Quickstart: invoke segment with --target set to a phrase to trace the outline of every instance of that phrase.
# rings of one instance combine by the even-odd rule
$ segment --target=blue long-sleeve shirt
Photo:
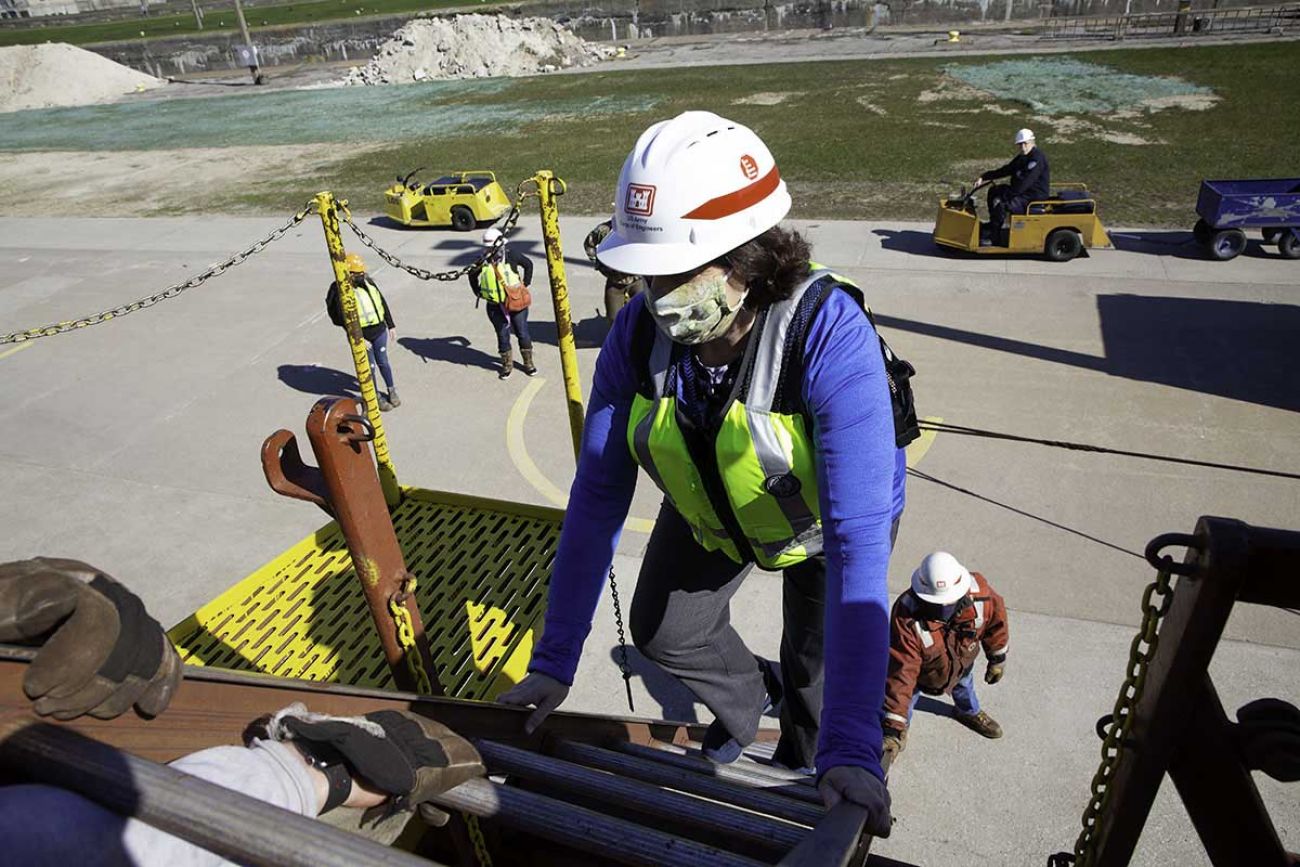
[[[904,501],[905,455],[894,443],[893,416],[878,338],[863,312],[845,292],[830,293],[807,334],[802,397],[813,419],[827,580],[825,627],[825,681],[817,764],[819,773],[840,765],[862,766],[880,775],[880,721],[888,654],[890,608],[886,582],[892,520],[901,513]],[[632,335],[645,303],[642,293],[622,309],[598,356],[579,459],[551,581],[545,627],[529,668],[571,684],[635,488],[638,469],[627,446],[626,431],[639,379],[632,360]]]

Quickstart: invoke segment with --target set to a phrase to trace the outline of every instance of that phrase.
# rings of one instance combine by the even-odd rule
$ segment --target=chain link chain
[[[476,859],[481,867],[492,867],[493,862],[483,833],[477,817],[466,812],[463,815],[470,840],[473,846]]]
[[[404,604],[406,599],[416,591],[417,579],[412,575],[408,574],[399,592],[389,598],[389,609],[396,626],[396,632],[399,645],[403,648],[405,660],[417,688],[417,692],[422,695],[433,695],[433,690],[429,676],[424,667],[420,652],[416,644],[413,622],[409,611]]]
[[[251,246],[220,263],[211,266],[201,273],[151,296],[93,315],[8,334],[0,334],[0,344],[19,343],[32,339],[51,336],[105,322],[152,306],[164,300],[176,297],[191,288],[195,288],[210,279],[245,261],[279,239],[311,213],[314,206],[310,203],[285,223]]]
[[[626,689],[629,712],[635,712],[630,681],[632,675],[628,660],[628,651],[625,638],[625,633],[620,601],[614,570],[611,563],[608,577],[619,646],[619,666]]]
[[[481,267],[484,263],[497,254],[506,242],[506,237],[517,223],[522,212],[522,204],[525,199],[536,194],[525,190],[523,186],[534,179],[527,179],[519,184],[516,189],[516,198],[506,219],[500,226],[501,236],[499,240],[485,249],[473,262],[461,268],[449,271],[434,272],[405,263],[395,255],[383,249],[355,223],[344,203],[340,203],[343,220],[362,243],[373,251],[384,261],[391,266],[426,281],[441,281],[446,282],[458,280],[471,271]]]
[[[1173,561],[1166,556],[1161,559],[1156,580],[1146,587],[1142,597],[1143,620],[1140,629],[1131,644],[1125,679],[1120,689],[1101,748],[1101,761],[1091,784],[1091,796],[1082,816],[1082,830],[1074,846],[1073,856],[1059,853],[1049,858],[1048,865],[1090,867],[1095,857],[1096,835],[1101,817],[1105,814],[1111,792],[1110,786],[1120,757],[1129,744],[1134,710],[1144,691],[1149,665],[1158,645],[1160,622],[1169,610],[1173,596],[1171,581]]]

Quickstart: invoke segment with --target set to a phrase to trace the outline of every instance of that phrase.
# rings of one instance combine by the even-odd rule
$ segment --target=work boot
[[[995,739],[1002,737],[1003,732],[1000,725],[984,711],[980,711],[974,714],[955,713],[955,720],[986,738]]]
[[[389,402],[393,408],[395,408],[401,405],[401,400],[395,387],[390,386],[387,397]]]
[[[511,375],[513,368],[513,356],[512,351],[500,352],[500,361],[501,365],[499,373],[499,379],[505,379]]]
[[[381,412],[386,412],[392,410],[394,406],[386,397],[383,392],[377,392],[377,398],[378,406]]]
[[[729,764],[738,760],[743,752],[743,747],[716,718],[708,727],[701,743],[701,751],[704,757],[715,764]]]
[[[521,349],[523,368],[525,374],[531,377],[536,375],[537,370],[533,362],[533,350],[529,348],[527,349]]]

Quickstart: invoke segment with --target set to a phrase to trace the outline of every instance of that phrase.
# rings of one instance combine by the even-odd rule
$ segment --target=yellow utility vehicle
[[[509,198],[492,171],[464,171],[439,177],[427,183],[414,180],[421,167],[400,178],[385,191],[386,212],[389,217],[405,226],[430,227],[449,226],[460,231],[468,231],[483,223],[493,222],[510,209]]]
[[[979,186],[941,200],[933,236],[934,242],[942,248],[982,254],[1040,254],[1053,261],[1063,262],[1075,258],[1086,248],[1109,248],[1113,246],[1097,214],[1097,202],[1082,183],[1055,184],[1050,198],[1029,203],[1026,214],[1011,215],[1009,229],[1001,229],[980,221],[975,199]]]

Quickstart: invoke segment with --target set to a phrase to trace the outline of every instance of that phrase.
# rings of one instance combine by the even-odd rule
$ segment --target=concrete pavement
[[[354,389],[346,343],[324,314],[322,299],[330,277],[319,224],[307,221],[265,252],[206,285],[118,321],[0,351],[0,560],[43,554],[83,557],[131,583],[165,624],[179,619],[322,523],[316,509],[272,495],[262,478],[256,452],[263,438],[279,426],[299,430],[315,395]],[[921,415],[982,428],[1294,472],[1300,467],[1300,353],[1293,339],[1300,324],[1300,265],[1254,249],[1230,264],[1201,261],[1182,233],[1115,232],[1120,248],[1062,265],[1023,259],[964,259],[935,255],[924,224],[803,223],[820,261],[862,282],[887,339],[920,372],[914,382]],[[918,469],[1004,505],[999,506],[914,478],[889,580],[896,593],[924,552],[943,546],[989,576],[1011,605],[1016,647],[1006,682],[980,693],[1009,736],[987,743],[942,718],[922,713],[894,781],[898,830],[878,852],[918,863],[1031,864],[1072,843],[1098,752],[1091,723],[1114,702],[1149,568],[1134,554],[1156,533],[1190,530],[1200,514],[1227,515],[1265,526],[1300,527],[1296,481],[940,434],[920,459]],[[370,257],[374,273],[395,311],[398,327],[392,354],[404,405],[385,419],[400,479],[425,487],[545,504],[562,497],[573,477],[551,309],[538,276],[532,320],[542,377],[496,381],[492,332],[464,282],[424,284]],[[83,315],[156,292],[253,241],[278,221],[248,218],[76,220],[0,218],[0,333]],[[1241,608],[1213,668],[1229,709],[1262,694],[1297,700],[1300,629],[1294,614]],[[582,262],[581,240],[593,219],[562,221],[585,390],[602,334],[600,278]],[[574,708],[618,712],[623,704],[607,607],[601,607],[571,702]],[[477,236],[368,227],[384,247],[426,269],[462,265],[477,252]],[[1138,864],[1196,864],[1205,860],[1175,798],[1158,803]],[[733,605],[735,619],[757,652],[774,653],[779,633],[776,579],[756,573]],[[637,678],[638,712],[677,717],[706,712],[643,664]],[[1291,849],[1300,849],[1300,796],[1264,781],[1264,794]],[[646,536],[628,531],[616,564],[627,605]],[[544,271],[536,215],[528,214],[515,243]],[[657,498],[645,483],[634,500],[633,517],[653,519]],[[1106,547],[1043,522],[1055,522],[1114,546]]]

